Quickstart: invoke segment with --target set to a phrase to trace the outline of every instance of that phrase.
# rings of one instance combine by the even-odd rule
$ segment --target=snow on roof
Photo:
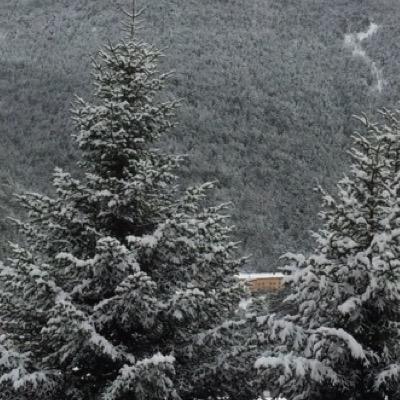
[[[280,273],[241,273],[238,275],[239,279],[252,280],[260,279],[277,278],[283,278],[284,276],[284,274]]]

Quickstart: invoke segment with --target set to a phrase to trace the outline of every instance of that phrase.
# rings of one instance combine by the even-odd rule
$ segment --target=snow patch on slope
[[[380,27],[376,24],[371,22],[369,28],[364,32],[346,34],[344,40],[345,46],[352,50],[352,54],[357,57],[361,58],[370,66],[372,75],[375,79],[374,89],[380,93],[382,92],[385,82],[383,76],[382,70],[377,65],[366,53],[362,46],[362,42],[369,38],[377,32]]]

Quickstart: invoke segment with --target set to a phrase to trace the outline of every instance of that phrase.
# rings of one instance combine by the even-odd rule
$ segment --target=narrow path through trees
[[[371,22],[369,28],[363,32],[346,34],[344,40],[345,46],[351,49],[354,56],[362,58],[371,68],[371,72],[374,78],[375,83],[372,89],[381,93],[385,82],[383,76],[382,69],[378,67],[376,62],[371,59],[363,48],[362,42],[369,38],[378,31],[379,27],[376,23]]]

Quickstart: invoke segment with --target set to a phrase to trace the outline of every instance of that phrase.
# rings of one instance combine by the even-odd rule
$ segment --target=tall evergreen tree
[[[268,325],[266,336],[270,348],[254,363],[265,385],[291,400],[307,399],[346,400],[398,400],[400,393],[400,226],[400,113],[384,111],[385,124],[372,124],[365,118],[361,118],[368,134],[355,136],[355,146],[351,151],[353,162],[350,175],[338,184],[338,194],[335,198],[324,192],[322,217],[325,227],[316,235],[317,245],[314,253],[309,256],[289,254],[285,256],[290,262],[287,268],[291,294],[285,299],[293,313],[272,323],[274,317],[268,317],[262,322]]]
[[[177,399],[207,398],[225,394],[223,388],[216,388],[206,382],[201,376],[213,376],[220,349],[211,347],[199,353],[192,350],[202,332],[217,326],[236,308],[244,290],[235,277],[242,262],[236,255],[236,244],[229,239],[231,227],[227,225],[227,205],[207,207],[204,198],[213,185],[209,183],[183,191],[177,186],[174,172],[182,157],[167,155],[156,147],[157,141],[172,128],[177,103],[165,100],[160,92],[168,78],[168,74],[160,74],[157,69],[160,52],[133,37],[115,45],[107,45],[94,61],[95,102],[91,103],[79,98],[73,111],[77,132],[75,139],[81,153],[81,179],[59,169],[54,172],[54,197],[29,192],[18,197],[28,214],[27,221],[16,221],[26,240],[23,245],[12,244],[12,256],[0,269],[0,277],[3,290],[0,294],[0,391],[2,399],[66,399],[70,400]]]

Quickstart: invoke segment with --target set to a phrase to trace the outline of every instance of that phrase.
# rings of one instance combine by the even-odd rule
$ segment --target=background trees
[[[272,269],[278,257],[289,248],[304,249],[312,243],[303,231],[317,226],[314,210],[319,204],[318,196],[311,190],[317,182],[328,188],[339,178],[349,160],[342,150],[348,143],[352,128],[351,115],[396,103],[398,96],[398,4],[396,0],[375,1],[272,1],[258,0],[249,5],[239,1],[170,1],[148,0],[146,4],[144,39],[169,48],[170,57],[164,59],[162,69],[177,71],[169,89],[176,97],[184,99],[180,121],[168,143],[169,147],[179,152],[191,154],[190,161],[180,173],[188,183],[219,179],[220,183],[215,192],[215,200],[233,200],[235,204],[235,223],[246,253],[253,254],[252,268]],[[0,117],[1,138],[0,159],[2,172],[28,187],[47,191],[50,172],[55,164],[72,168],[76,154],[69,140],[69,106],[74,93],[85,94],[89,80],[87,54],[101,42],[116,37],[120,26],[118,11],[106,1],[6,1],[0,5],[1,37],[0,89],[2,93]],[[368,55],[381,67],[387,84],[381,94],[374,92],[370,69],[344,46],[344,34],[365,30],[372,19],[380,26],[378,32],[363,44]],[[130,1],[120,0],[121,6]]]
[[[292,354],[285,354],[283,358],[274,350],[256,362],[256,366],[268,376],[268,366],[275,368],[289,380],[289,385],[283,384],[280,389],[291,398],[325,399],[395,399],[399,393],[397,369],[400,355],[398,346],[400,311],[400,293],[398,287],[400,272],[398,260],[400,249],[399,230],[399,183],[400,149],[398,112],[393,113],[386,111],[384,124],[375,125],[362,118],[368,135],[355,136],[355,147],[351,152],[353,162],[350,174],[339,183],[337,196],[324,195],[324,206],[322,214],[324,227],[316,237],[317,243],[315,252],[310,256],[288,254],[286,258],[292,262],[288,268],[291,293],[285,301],[296,308],[286,320],[294,323],[300,328],[299,335],[306,338],[296,343],[289,339]]]
[[[201,344],[218,345],[231,349],[224,352],[220,370],[223,384],[240,394],[249,387],[254,397],[267,390],[273,398],[281,396],[290,400],[363,400],[396,400],[400,393],[399,359],[400,281],[400,209],[399,204],[400,182],[400,112],[383,111],[383,123],[373,124],[364,117],[360,118],[365,128],[363,134],[356,134],[351,152],[353,163],[349,174],[339,182],[336,194],[330,195],[323,191],[322,229],[315,236],[315,249],[311,255],[286,253],[288,294],[281,308],[262,312],[262,304],[252,303],[239,318],[204,334]],[[237,388],[235,383],[239,377],[247,384]]]

